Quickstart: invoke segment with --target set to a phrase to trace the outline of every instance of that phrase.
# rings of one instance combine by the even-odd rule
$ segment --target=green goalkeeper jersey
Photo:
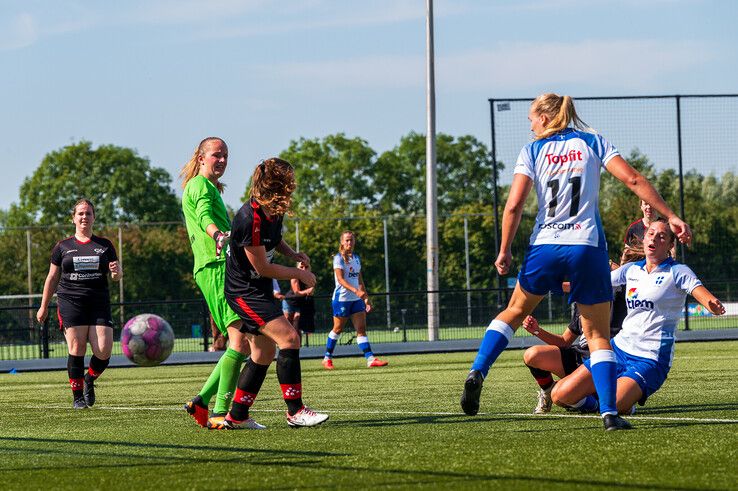
[[[182,197],[182,208],[185,219],[188,234],[194,256],[194,274],[208,264],[220,261],[225,261],[225,250],[221,253],[220,257],[216,257],[215,242],[212,237],[207,234],[206,229],[208,225],[212,223],[216,225],[220,231],[225,232],[230,230],[230,223],[224,202],[216,186],[203,176],[199,175],[189,180],[185,188]]]

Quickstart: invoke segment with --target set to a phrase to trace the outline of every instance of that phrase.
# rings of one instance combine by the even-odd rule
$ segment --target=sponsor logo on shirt
[[[103,275],[100,273],[70,273],[69,280],[74,281],[82,281],[92,279],[98,279]]]
[[[629,309],[633,309],[637,308],[650,309],[654,309],[654,302],[646,299],[642,300],[638,298],[638,293],[637,288],[630,288],[626,295],[626,303]]]
[[[99,269],[100,260],[99,256],[77,256],[73,258],[74,271],[89,271],[93,270],[95,271]]]
[[[539,230],[549,229],[564,230],[581,230],[581,224],[577,222],[578,223],[568,223],[552,222],[550,223],[544,223],[538,225]]]
[[[572,149],[567,153],[558,155],[550,154],[546,154],[545,156],[547,163],[552,164],[557,164],[561,165],[568,162],[572,162],[577,160],[581,161],[582,159],[583,161],[582,152],[577,150]]]

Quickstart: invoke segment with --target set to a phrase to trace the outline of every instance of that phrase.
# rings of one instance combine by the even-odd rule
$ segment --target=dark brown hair
[[[85,198],[81,198],[77,200],[72,209],[72,216],[73,218],[76,212],[76,208],[81,204],[86,204],[92,209],[93,215],[94,217],[95,215],[95,208],[93,204],[89,199]]]
[[[273,157],[261,161],[254,171],[252,177],[250,193],[250,197],[257,201],[268,213],[279,215],[287,214],[290,210],[291,196],[296,187],[294,169],[290,163],[280,158]]]

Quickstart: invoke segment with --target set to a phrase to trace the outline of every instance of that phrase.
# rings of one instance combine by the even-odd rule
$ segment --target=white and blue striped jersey
[[[609,142],[599,135],[568,128],[547,138],[531,142],[520,151],[513,173],[526,175],[534,181],[539,207],[533,232],[530,239],[530,246],[539,244],[605,246],[605,239],[599,212],[599,197],[600,173],[610,160],[620,154]]]
[[[335,270],[339,269],[343,270],[343,279],[347,282],[355,289],[359,289],[359,279],[361,268],[360,258],[357,254],[353,254],[347,262],[339,252],[333,257],[333,263],[335,284],[335,288],[333,294],[333,301],[355,301],[360,299],[356,294],[342,286],[339,282]]]
[[[646,271],[645,260],[627,264],[611,272],[612,286],[626,285],[626,302],[628,311],[621,330],[614,339],[616,346],[628,354],[657,361],[664,366],[671,367],[674,351],[674,334],[683,312],[686,296],[702,284],[691,269],[687,266],[668,258],[650,273]]]

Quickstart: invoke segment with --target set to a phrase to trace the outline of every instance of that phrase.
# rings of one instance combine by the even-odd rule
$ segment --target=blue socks
[[[485,379],[491,366],[498,357],[507,346],[514,335],[514,331],[509,325],[502,321],[495,319],[490,324],[486,331],[476,357],[472,365],[472,370],[479,370]]]
[[[337,343],[339,338],[340,338],[340,334],[336,334],[332,330],[328,335],[326,343],[326,349],[324,357],[330,359],[332,356]]]
[[[371,350],[370,344],[367,336],[359,336],[355,339],[357,339],[357,345],[362,351],[366,359],[372,358],[374,356]]]
[[[597,394],[599,398],[600,412],[603,416],[607,414],[617,415],[616,399],[617,381],[617,364],[615,354],[612,350],[599,350],[591,353],[590,360],[590,369]]]
[[[594,395],[589,395],[584,398],[575,404],[570,407],[576,409],[581,412],[586,413],[591,413],[596,412],[599,408],[599,403],[597,399]]]

